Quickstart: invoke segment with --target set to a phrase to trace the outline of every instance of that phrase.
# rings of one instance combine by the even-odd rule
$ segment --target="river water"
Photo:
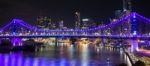
[[[84,45],[77,45],[79,46],[74,45],[64,46],[51,46],[46,49],[47,50],[36,52],[22,52],[24,51],[16,52],[4,53],[0,53],[0,66],[115,66],[121,63],[127,63],[127,61],[124,54],[122,49],[115,49],[107,47],[99,47],[92,45],[82,44]]]

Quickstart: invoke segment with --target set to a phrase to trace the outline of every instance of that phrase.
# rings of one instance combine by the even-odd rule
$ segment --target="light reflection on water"
[[[90,46],[86,44],[82,44],[84,45],[76,46],[71,45],[68,47],[51,47],[49,51],[39,52],[34,53],[32,52],[18,52],[4,53],[0,53],[0,66],[113,66],[117,64],[125,62],[123,58],[125,58],[120,54],[123,54],[122,52],[120,53],[120,51],[111,49],[109,48],[101,48],[90,45]]]

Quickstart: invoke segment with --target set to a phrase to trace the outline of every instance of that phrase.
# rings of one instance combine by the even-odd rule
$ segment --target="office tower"
[[[83,18],[85,19],[82,19],[83,24],[82,25],[82,29],[84,29],[96,27],[96,24],[93,19],[87,18]]]
[[[56,27],[54,23],[52,23],[51,18],[45,16],[41,16],[37,18],[38,26],[39,28],[48,29],[52,29],[56,28]]]
[[[75,19],[76,17],[75,24],[75,29],[80,29],[81,25],[80,27],[81,23],[80,18],[80,13],[79,12],[75,12]]]
[[[64,23],[62,19],[59,23],[59,29],[63,29],[64,27]]]
[[[128,11],[126,10],[132,11],[131,0],[123,0],[123,11]]]

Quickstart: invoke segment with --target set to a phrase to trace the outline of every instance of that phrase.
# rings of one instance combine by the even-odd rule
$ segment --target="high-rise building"
[[[79,12],[75,12],[75,19],[76,17],[75,24],[75,29],[80,29],[81,25],[80,27],[81,23],[80,18],[80,13]]]
[[[127,11],[127,10],[131,11],[132,9],[131,4],[131,0],[123,0],[123,11]]]
[[[38,24],[37,27],[45,29],[54,29],[56,27],[55,24],[51,22],[51,18],[42,16],[38,17],[37,20]]]
[[[37,19],[38,25],[37,23],[37,27],[42,28],[44,28],[43,16],[39,16]]]
[[[129,14],[132,10],[131,4],[131,0],[122,0],[123,3],[122,10],[116,10],[115,13],[115,18],[117,18],[117,19],[121,17]]]
[[[83,19],[82,20],[83,24],[82,22],[82,29],[91,28],[96,27],[96,23],[94,22],[95,21],[89,18],[85,18]]]
[[[63,29],[64,27],[64,21],[62,19],[59,23],[59,29]]]
[[[116,10],[115,13],[115,19],[121,18],[121,17],[123,14],[122,10]]]
[[[131,13],[132,9],[132,7],[131,0],[123,0],[123,7],[124,15],[129,15]],[[128,25],[131,25],[127,28],[130,28],[126,31],[128,31],[128,33],[135,33],[137,29],[136,30],[137,26],[136,28],[137,25],[135,21],[132,20],[134,19],[129,19],[128,21]]]

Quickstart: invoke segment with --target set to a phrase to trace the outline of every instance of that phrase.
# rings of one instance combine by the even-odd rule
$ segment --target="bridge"
[[[49,29],[44,29],[38,28],[29,24],[22,20],[18,19],[13,19],[10,23],[6,25],[1,28],[0,29],[0,38],[8,38],[12,39],[12,40],[14,44],[20,40],[21,42],[21,38],[38,38],[57,37],[92,37],[103,38],[120,39],[129,39],[138,40],[136,39],[149,40],[150,38],[150,29],[149,31],[150,25],[150,19],[147,18],[135,12],[134,12],[124,15],[119,19],[117,19],[111,22],[110,24],[98,26],[98,27],[86,29],[68,29],[64,30],[60,29],[53,30]],[[137,44],[134,44],[136,47],[137,49]],[[134,40],[134,43],[137,43],[137,41],[135,42]]]

